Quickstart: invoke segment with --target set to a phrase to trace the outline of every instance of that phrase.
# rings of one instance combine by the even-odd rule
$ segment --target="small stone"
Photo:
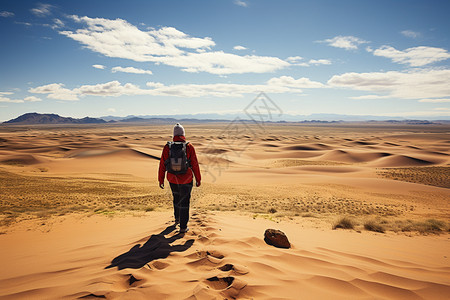
[[[274,229],[267,229],[264,234],[264,240],[267,244],[280,248],[290,248],[291,246],[290,242],[289,242],[287,237],[282,231]]]

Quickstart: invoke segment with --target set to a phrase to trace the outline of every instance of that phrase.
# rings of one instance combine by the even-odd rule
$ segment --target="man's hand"
[[[159,186],[161,189],[164,189],[164,183],[160,183]]]
[[[201,183],[200,181],[196,181],[196,187],[200,187]]]

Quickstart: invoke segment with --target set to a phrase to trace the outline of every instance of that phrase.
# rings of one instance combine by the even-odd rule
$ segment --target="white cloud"
[[[43,100],[39,98],[34,96],[29,96],[25,98],[24,97],[24,101],[31,102],[36,102],[41,101]]]
[[[423,99],[419,100],[419,102],[432,103],[443,103],[450,102],[450,98],[443,98],[439,99]]]
[[[273,57],[249,55],[241,56],[220,51],[213,51],[215,52],[195,53],[189,53],[185,55],[177,56],[171,56],[161,57],[155,60],[164,64],[180,68],[182,69],[182,71],[195,73],[200,72],[206,72],[219,75],[250,73],[261,73],[272,72],[281,69],[290,65],[289,63],[278,58]]]
[[[331,61],[326,59],[311,59],[307,62],[299,62],[304,59],[302,58],[304,57],[297,56],[293,56],[295,57],[289,57],[285,60],[296,66],[308,67],[312,65],[327,65],[331,64]]]
[[[436,62],[442,61],[450,58],[450,53],[446,50],[441,48],[421,46],[417,47],[409,48],[403,51],[394,48],[390,46],[383,46],[373,51],[374,56],[380,56],[390,58],[394,62],[411,65],[409,66],[414,67],[418,67],[422,66]]]
[[[326,59],[322,59],[314,60],[316,59],[311,59],[308,63],[311,65],[330,65],[331,63],[331,61]]]
[[[52,29],[57,29],[65,26],[64,22],[57,18],[56,18],[52,20],[54,21],[54,24],[52,25],[51,26]]]
[[[66,100],[70,101],[79,100],[77,93],[69,89],[63,88],[64,84],[58,83],[52,83],[54,84],[50,84],[34,88],[30,88],[28,91],[31,93],[43,94],[47,94],[47,98],[59,100]]]
[[[107,111],[113,113],[117,112],[116,111],[116,109],[114,108],[108,108]]]
[[[172,27],[166,27],[156,30],[142,31],[135,26],[122,19],[111,20],[107,19],[72,16],[76,22],[84,24],[85,28],[72,31],[59,31],[64,35],[81,43],[91,50],[109,57],[123,58],[141,62],[152,62],[156,64],[160,63],[179,68],[187,72],[206,72],[220,75],[238,73],[257,73],[272,72],[291,65],[289,63],[276,57],[268,57],[252,55],[241,56],[220,51],[209,51],[215,44],[210,37],[200,38],[192,37]]]
[[[368,43],[368,42],[359,38],[352,36],[337,36],[331,39],[326,39],[322,41],[318,41],[328,43],[329,46],[346,49],[347,50],[356,50],[360,44]]]
[[[382,99],[392,98],[388,95],[386,96],[376,95],[361,95],[363,96],[358,96],[350,97],[350,99],[365,100]]]
[[[2,96],[5,95],[10,95],[14,93],[8,92],[0,92],[0,102],[9,103],[17,103],[32,102],[41,101],[41,99],[37,97],[33,96],[30,96],[23,99],[12,99],[8,97]]]
[[[285,60],[289,62],[295,63],[301,60],[303,60],[303,57],[297,56],[291,56],[293,57],[289,57]]]
[[[374,92],[378,95],[388,98],[413,99],[421,99],[446,98],[450,96],[450,70],[440,69],[421,69],[402,72],[394,71],[385,72],[359,73],[345,73],[341,75],[334,75],[328,82],[329,86],[346,88],[356,90]],[[372,99],[377,98],[372,95],[366,95],[365,98],[359,97],[359,99]]]
[[[278,78],[273,78],[269,80],[264,84],[249,85],[239,84],[183,84],[166,86],[160,83],[148,82],[147,86],[155,88],[153,90],[156,95],[185,97],[203,97],[207,96],[220,97],[243,97],[244,94],[254,94],[263,91],[267,93],[302,93],[301,88],[320,88],[325,86],[321,83],[312,81],[307,78],[301,78],[297,79],[287,76],[282,76]]]
[[[55,24],[59,26],[60,27],[61,27],[65,26],[64,22],[57,18],[54,19]]]
[[[145,70],[132,67],[124,67],[116,66],[118,67],[113,67],[112,70],[113,73],[117,72],[121,72],[139,74],[149,74],[149,75],[153,74],[152,71],[148,70]]]
[[[47,16],[51,14],[52,5],[48,4],[39,3],[37,7],[30,10],[33,14],[39,17],[43,17]]]
[[[322,83],[318,82],[311,81],[310,79],[303,77],[304,78],[294,79],[293,77],[289,76],[280,76],[282,77],[274,78],[270,79],[267,83],[270,85],[289,87],[298,88],[321,88],[325,87]]]
[[[5,11],[1,11],[0,13],[0,17],[5,17],[5,18],[9,17],[13,17],[15,14],[13,12]]]
[[[22,22],[16,21],[13,23],[27,26],[32,26],[32,24],[27,22]]]
[[[113,81],[102,84],[90,85],[84,85],[71,91],[74,93],[81,95],[107,96],[117,97],[123,95],[142,95],[147,94],[147,91],[139,88],[139,87],[133,84],[129,83],[122,85],[117,81]]]
[[[420,32],[416,32],[411,30],[403,30],[405,31],[401,31],[401,34],[405,36],[411,38],[415,38],[413,39],[420,37],[421,35],[421,33]]]
[[[153,61],[157,56],[180,55],[185,52],[177,47],[194,49],[203,48],[208,48],[216,44],[209,38],[194,38],[172,27],[164,27],[158,30],[152,29],[148,31],[142,31],[135,26],[122,19],[111,20],[107,19],[72,16],[72,19],[79,23],[85,24],[88,27],[74,31],[61,31],[60,33],[81,43],[91,50],[102,54],[109,57],[115,57],[128,59],[142,62],[145,61]]]
[[[164,87],[164,84],[157,82],[148,82],[147,81],[146,86],[153,88],[157,88]]]
[[[301,78],[297,79],[287,76],[280,76],[282,77],[269,79],[265,84],[255,84],[251,85],[223,83],[207,84],[183,84],[167,85],[157,82],[149,82],[146,84],[147,88],[141,88],[138,86],[130,83],[122,84],[118,81],[113,81],[105,83],[93,85],[85,85],[71,90],[62,88],[62,84],[50,84],[28,90],[33,93],[37,93],[48,94],[48,98],[67,100],[77,100],[79,97],[88,95],[95,96],[109,96],[116,97],[124,95],[132,96],[137,95],[166,96],[184,97],[188,98],[197,97],[243,97],[244,94],[254,94],[263,91],[267,93],[302,93],[301,88],[324,88],[326,86],[319,82],[314,82],[307,78]],[[64,94],[67,98],[63,99]]]
[[[235,0],[234,2],[236,5],[244,7],[248,7],[248,3],[244,2],[246,1],[239,0]]]
[[[9,97],[5,97],[1,95],[0,96],[0,102],[7,103],[23,103],[24,101],[25,100],[11,99]]]
[[[243,94],[253,94],[265,89],[266,85],[252,85],[230,84],[185,84],[171,85],[167,86],[159,83],[150,82],[150,86],[158,86],[152,89],[152,94],[162,96],[171,96],[191,98],[194,97],[243,97]],[[277,89],[270,91],[276,93]]]
[[[103,65],[98,64],[95,64],[91,66],[97,69],[103,69],[107,68]]]
[[[246,50],[247,48],[243,46],[239,45],[235,46],[232,48],[235,50]]]
[[[53,19],[53,24],[43,24],[43,26],[48,27],[49,27],[55,30],[58,29],[59,29],[65,26],[65,23],[61,20],[57,18]]]

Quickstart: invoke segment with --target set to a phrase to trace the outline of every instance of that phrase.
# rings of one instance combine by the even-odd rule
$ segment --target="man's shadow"
[[[184,236],[184,233],[179,233],[169,238],[164,237],[176,229],[175,225],[171,225],[161,232],[161,233],[151,236],[147,242],[143,245],[138,244],[132,247],[129,251],[114,258],[109,266],[105,267],[105,269],[116,267],[120,270],[122,269],[129,268],[138,269],[144,266],[148,263],[156,259],[166,258],[173,252],[183,252],[190,248],[194,244],[194,239],[190,239],[181,245],[169,245]]]

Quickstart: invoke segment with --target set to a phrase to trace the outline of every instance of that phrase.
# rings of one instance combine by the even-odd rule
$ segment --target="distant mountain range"
[[[81,119],[68,117],[62,117],[56,114],[27,113],[14,119],[4,122],[3,124],[31,125],[32,124],[89,124],[112,123],[150,123],[157,124],[183,122],[188,123],[228,122],[238,117],[242,120],[252,121],[250,117],[246,115],[234,114],[201,114],[179,115],[151,115],[137,116],[131,115],[124,117],[110,116],[106,116],[99,118],[94,118],[86,117]],[[284,115],[278,118],[274,118],[266,121],[275,122],[320,123],[351,122],[383,122],[394,123],[417,124],[450,123],[447,117],[436,117],[430,121],[421,119],[413,120],[395,117],[352,115],[326,114],[314,114],[310,115]]]
[[[62,117],[56,114],[47,114],[31,113],[27,113],[14,119],[4,122],[8,124],[22,124],[26,125],[31,124],[81,124],[104,123],[108,123],[104,120],[99,118],[93,118],[87,117],[80,119],[73,118],[69,117]]]
[[[409,119],[402,117],[383,116],[363,115],[326,114],[295,115],[289,114],[284,114],[280,116],[271,115],[271,119],[265,119],[265,121],[274,122],[333,122],[337,121],[348,122],[384,121],[397,121],[402,122],[406,121],[411,122],[418,121],[420,122],[426,120],[431,121],[446,122],[450,121],[448,116],[437,116],[424,118],[416,117]],[[243,120],[250,120],[251,118],[243,113],[239,114],[200,113],[198,114],[169,115],[143,115],[137,116],[133,115],[129,115],[125,117],[111,116],[103,116],[99,118],[109,121],[127,122],[134,121],[148,122],[150,121],[155,122],[158,120],[162,122],[168,121],[166,122],[176,121],[180,122],[184,121],[203,122],[210,122],[231,121],[238,117]],[[258,116],[254,116],[258,121]]]

